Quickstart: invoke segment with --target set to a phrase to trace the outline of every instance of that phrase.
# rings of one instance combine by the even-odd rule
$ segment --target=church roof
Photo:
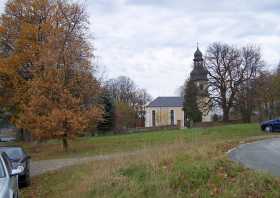
[[[147,107],[183,107],[184,98],[182,97],[158,97],[150,103]]]

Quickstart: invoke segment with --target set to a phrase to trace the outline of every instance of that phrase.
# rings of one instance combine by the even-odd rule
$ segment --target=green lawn
[[[197,128],[193,129],[175,130],[156,132],[151,132],[121,135],[97,137],[90,137],[80,138],[70,141],[70,147],[69,152],[65,153],[62,148],[61,142],[56,140],[45,143],[38,144],[30,143],[19,143],[31,156],[33,160],[37,160],[59,158],[65,158],[79,156],[88,156],[111,153],[123,151],[130,151],[162,145],[175,143],[173,141],[182,140],[188,142],[196,141],[196,139],[210,141],[217,140],[215,139],[230,141],[247,137],[263,135],[263,133],[259,130],[259,126],[255,124],[246,124],[242,125],[230,125],[222,127],[217,127],[201,129]]]
[[[32,186],[23,190],[23,197],[79,197],[83,198],[98,197],[117,197],[128,198],[133,197],[137,198],[148,197],[162,198],[171,197],[280,197],[280,180],[263,173],[256,173],[228,160],[226,151],[241,142],[251,141],[259,139],[273,137],[260,131],[257,124],[239,124],[205,129],[197,129],[143,133],[126,135],[86,138],[78,139],[72,142],[72,150],[67,155],[60,152],[55,153],[55,148],[59,150],[59,145],[55,142],[47,143],[37,152],[31,152],[35,158],[42,159],[45,154],[51,155],[46,158],[69,157],[75,155],[94,155],[102,153],[112,153],[143,149],[145,151],[133,156],[122,157],[116,159],[91,162],[83,165],[70,167],[61,170],[52,172],[33,178]],[[44,151],[49,147],[51,151]]]

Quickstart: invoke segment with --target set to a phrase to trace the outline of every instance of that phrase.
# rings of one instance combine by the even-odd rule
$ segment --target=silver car
[[[18,174],[20,174],[25,169],[21,166],[19,166],[15,169],[12,168],[12,165],[6,153],[2,152],[1,154],[0,152],[0,198],[17,198],[19,197],[18,178]]]

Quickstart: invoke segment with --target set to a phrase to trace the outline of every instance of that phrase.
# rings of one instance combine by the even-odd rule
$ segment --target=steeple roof
[[[202,54],[199,48],[197,46],[196,52],[195,50],[194,57],[197,58],[202,58]]]
[[[208,81],[207,74],[208,76],[208,72],[207,70],[204,66],[203,57],[202,53],[199,49],[198,46],[194,54],[194,60],[193,58],[194,63],[194,67],[190,75],[191,79],[191,80],[196,81]]]

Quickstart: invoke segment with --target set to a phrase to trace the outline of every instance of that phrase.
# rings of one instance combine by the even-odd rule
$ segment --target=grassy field
[[[78,156],[88,156],[104,154],[121,152],[137,150],[147,148],[157,147],[161,145],[172,144],[179,140],[187,143],[189,142],[207,140],[205,141],[222,140],[229,141],[238,140],[241,138],[263,135],[256,124],[250,125],[230,125],[222,127],[185,129],[183,130],[167,130],[159,132],[151,132],[122,135],[80,138],[70,141],[70,146],[69,150],[66,154],[62,148],[61,142],[56,140],[38,144],[34,143],[18,143],[17,145],[22,145],[31,156],[33,160],[40,160],[60,158],[68,158]]]
[[[83,198],[98,197],[117,197],[128,198],[133,197],[137,198],[148,197],[242,197],[280,197],[280,179],[272,177],[267,174],[252,171],[230,161],[225,154],[227,150],[240,143],[265,138],[272,137],[261,132],[257,124],[245,124],[243,125],[232,125],[203,129],[198,129],[156,132],[137,134],[79,139],[71,143],[72,149],[67,155],[60,152],[55,153],[56,149],[60,150],[60,145],[56,142],[47,143],[36,152],[31,152],[34,159],[42,159],[44,155],[49,155],[48,158],[68,157],[78,155],[94,155],[102,153],[109,153],[122,152],[140,149],[144,151],[134,156],[124,156],[116,159],[95,161],[82,165],[70,167],[57,171],[52,172],[33,178],[32,186],[23,190],[23,197],[67,197],[71,198],[79,197]],[[32,149],[28,145],[26,149]]]

